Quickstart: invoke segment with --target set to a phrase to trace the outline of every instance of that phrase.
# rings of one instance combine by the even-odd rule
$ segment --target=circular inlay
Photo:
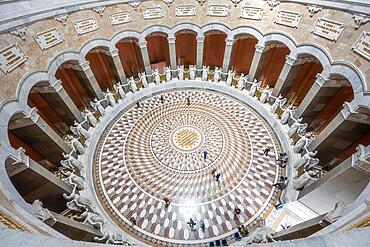
[[[201,147],[204,142],[204,136],[202,132],[198,129],[196,127],[188,126],[180,126],[173,131],[170,136],[170,142],[174,148],[178,149],[181,152],[193,152]]]
[[[134,106],[121,112],[105,130],[96,153],[96,190],[108,215],[124,230],[129,230],[135,235],[158,246],[179,246],[189,244],[207,243],[212,240],[220,239],[232,235],[240,224],[253,226],[269,209],[276,198],[277,192],[273,186],[279,175],[279,167],[275,165],[276,154],[279,150],[279,144],[273,132],[265,120],[247,105],[229,96],[213,91],[198,89],[185,89],[164,92],[142,100],[139,107]],[[187,223],[191,217],[197,224],[196,230],[192,231]],[[170,197],[171,206],[165,207],[164,197]],[[272,148],[268,156],[263,155],[263,150],[267,147]],[[129,221],[133,216],[138,224],[133,228]],[[199,227],[201,223],[205,223],[207,227],[204,233]],[[235,219],[234,212],[236,206],[241,212]],[[190,98],[191,105],[187,104],[186,98]],[[208,154],[204,158],[204,150]]]

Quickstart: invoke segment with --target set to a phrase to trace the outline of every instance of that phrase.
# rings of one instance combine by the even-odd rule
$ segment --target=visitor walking
[[[137,223],[135,218],[133,216],[132,218],[131,216],[130,221],[133,225],[137,225],[135,224]]]
[[[187,105],[190,106],[190,99],[191,98],[187,97]]]
[[[162,104],[164,104],[164,96],[162,94],[160,98]]]
[[[236,217],[241,213],[241,209],[239,207],[235,206],[234,211],[234,218],[238,218]]]
[[[190,226],[190,227],[192,231],[193,231],[197,230],[195,229],[196,223],[191,217],[189,220],[190,221],[186,223]]]
[[[208,152],[206,150],[203,152],[203,156],[204,160],[206,160],[208,155]]]
[[[163,200],[165,201],[165,205],[167,208],[170,204],[170,198],[168,197],[164,197]]]
[[[200,227],[203,233],[205,232],[205,223],[203,222]]]
[[[218,182],[219,184],[220,180],[220,175],[222,174],[218,173],[215,175],[216,182]]]
[[[139,108],[141,107],[140,104],[139,100],[136,104],[138,109]]]
[[[271,149],[267,147],[266,149],[265,147],[263,154],[266,156],[268,156],[268,154],[271,150]]]

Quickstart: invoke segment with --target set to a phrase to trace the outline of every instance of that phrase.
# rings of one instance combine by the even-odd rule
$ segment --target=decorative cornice
[[[270,10],[272,10],[277,6],[280,4],[280,0],[268,0],[266,1],[269,6],[270,6]]]
[[[134,7],[135,12],[137,10],[140,4],[140,1],[132,1],[134,2],[130,2],[129,4],[133,9]]]
[[[315,5],[308,5],[307,8],[310,14],[310,17],[314,17],[312,16],[317,13],[323,9],[321,6]]]
[[[98,6],[100,7],[96,7],[92,9],[93,11],[97,13],[102,17],[103,15],[103,11],[104,13],[105,7],[103,6]]]
[[[234,5],[236,8],[237,6],[241,1],[242,0],[231,0],[231,1]]]
[[[170,7],[173,1],[174,0],[161,0],[169,7]]]
[[[23,40],[25,40],[27,34],[31,34],[31,30],[24,26],[25,27],[19,27],[11,31],[10,30],[10,34],[17,36]]]
[[[64,26],[65,26],[68,18],[68,14],[63,14],[55,16],[52,18],[57,21],[62,23],[63,25]]]
[[[356,12],[353,16],[353,17],[355,24],[355,29],[357,29],[362,25],[367,23],[370,19],[365,15],[361,14],[356,14]]]

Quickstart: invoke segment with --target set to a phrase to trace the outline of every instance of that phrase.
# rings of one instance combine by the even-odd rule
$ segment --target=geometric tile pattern
[[[134,105],[119,114],[104,132],[95,156],[94,172],[97,192],[108,215],[124,230],[132,233],[141,239],[155,245],[176,246],[191,244],[201,244],[229,236],[236,231],[240,224],[253,225],[267,213],[276,197],[278,192],[272,185],[277,181],[280,172],[275,160],[280,149],[279,143],[271,128],[262,117],[247,105],[227,95],[204,89],[183,89],[164,92],[150,97],[140,102],[140,107]],[[171,146],[171,133],[180,126],[192,126],[204,133],[204,142],[201,147],[189,153],[180,152]],[[187,223],[190,217],[198,224],[194,232]],[[221,174],[219,183],[211,174],[214,169]],[[169,207],[165,207],[164,196],[172,199]],[[263,150],[267,147],[272,148],[268,156],[263,156]],[[136,219],[137,224],[133,227],[128,220],[132,217]],[[235,218],[234,212],[235,206],[242,210]],[[203,150],[207,150],[209,154],[205,161],[202,155]],[[206,226],[204,231],[199,227],[202,222]],[[187,104],[187,97],[192,104]]]

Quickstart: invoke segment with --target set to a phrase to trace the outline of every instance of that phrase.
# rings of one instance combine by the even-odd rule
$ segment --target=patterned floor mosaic
[[[150,244],[156,245],[175,246],[190,244],[204,244],[212,240],[230,237],[241,224],[254,225],[266,215],[278,193],[272,185],[279,178],[279,170],[275,163],[276,155],[280,151],[279,144],[273,132],[264,119],[248,106],[229,96],[208,90],[194,89],[186,89],[164,92],[146,99],[119,114],[105,131],[95,155],[96,163],[94,169],[97,192],[108,214],[124,231],[128,231]],[[197,223],[196,227],[193,231],[187,223],[191,217]],[[268,156],[263,155],[263,150],[267,147],[272,148]],[[169,206],[165,206],[164,197],[168,197],[172,200]],[[235,216],[234,211],[235,207],[241,208],[241,213]],[[219,182],[211,173],[220,174]],[[130,223],[131,218],[136,219],[136,226]],[[203,222],[205,226],[204,232],[200,226]],[[208,155],[204,159],[204,150]]]

